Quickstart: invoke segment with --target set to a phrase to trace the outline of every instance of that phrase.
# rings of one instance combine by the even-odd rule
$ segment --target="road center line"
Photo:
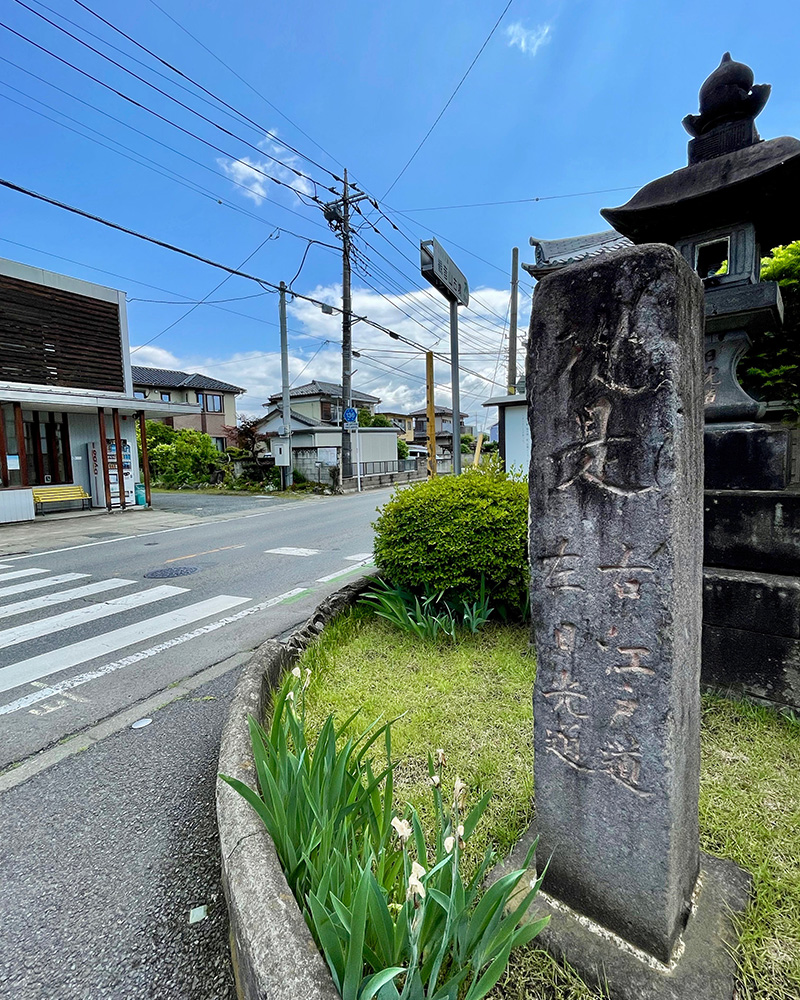
[[[238,549],[247,547],[243,544],[220,547],[201,552],[165,560],[165,564],[171,563],[187,559],[194,558],[204,555],[233,549]]]
[[[300,509],[300,504],[288,503],[278,507],[274,507],[267,511],[260,511],[255,513],[217,520],[209,519],[200,519],[190,524],[167,528],[101,540],[39,552],[16,556],[3,556],[6,560],[14,563],[21,560],[38,558],[96,546],[113,544],[124,541],[156,535],[206,527],[210,524],[223,524],[252,518],[268,516],[273,517],[276,510]],[[310,500],[302,501],[302,505],[315,507],[334,502],[333,498],[330,500]]]

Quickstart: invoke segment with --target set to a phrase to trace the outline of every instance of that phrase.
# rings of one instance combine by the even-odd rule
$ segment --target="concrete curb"
[[[326,964],[315,943],[284,876],[272,842],[260,819],[243,797],[218,778],[216,796],[217,817],[221,848],[222,880],[230,916],[232,954],[239,1000],[340,1000]],[[257,787],[247,720],[250,715],[263,720],[273,690],[304,649],[317,638],[327,624],[352,605],[369,584],[371,577],[365,577],[337,591],[320,604],[311,618],[283,643],[272,638],[262,645],[242,671],[222,735],[218,771]]]

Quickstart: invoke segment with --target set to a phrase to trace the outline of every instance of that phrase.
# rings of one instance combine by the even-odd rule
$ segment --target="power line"
[[[22,0],[13,0],[20,6],[111,64],[151,89],[230,137],[242,142],[257,153],[266,157],[297,176],[309,181],[316,189],[319,182],[304,172],[276,157],[237,134],[231,131],[149,81],[106,54],[38,11],[31,7]],[[320,183],[325,190],[336,193],[334,189]]]
[[[136,107],[220,153],[236,162],[241,162],[240,158],[185,128],[154,110],[120,91],[5,24],[0,21],[0,26],[14,35],[60,62]],[[316,195],[309,195],[297,190],[293,185],[281,180],[253,165],[248,163],[248,168],[278,185],[285,187],[293,191],[298,198],[306,198],[313,202],[322,203]]]
[[[555,195],[534,197],[510,200],[454,205],[436,206],[422,208],[395,210],[400,214],[407,214],[434,211],[464,209],[533,203],[544,201],[564,199],[637,189],[642,185],[628,185],[625,186]]]
[[[475,56],[440,112],[414,151],[400,171],[384,194],[382,200],[386,198],[413,161],[443,116],[491,39],[514,0],[509,0]]]
[[[148,133],[124,121],[116,116],[72,93],[5,57],[0,54],[0,60],[84,106],[107,118],[212,174],[251,194],[251,189],[233,178],[216,170],[204,163]],[[327,227],[278,202],[269,202],[272,206],[302,219],[309,224],[327,231]],[[214,199],[235,210],[263,222],[263,218],[240,206],[236,206],[212,192],[208,192]],[[72,121],[77,121],[65,113],[6,83],[7,87],[37,102]],[[301,239],[307,238],[282,227],[283,232]],[[131,151],[145,159],[150,159],[136,149]],[[132,149],[116,140],[110,140],[126,149]],[[94,131],[91,126],[85,125],[84,127]],[[275,223],[265,222],[274,228]],[[209,191],[197,185],[200,190]],[[167,170],[171,169],[161,164]]]
[[[131,354],[148,346],[184,320],[199,307],[200,304],[212,295],[230,279],[232,275],[228,274],[205,296],[198,302],[192,304],[188,310],[172,322],[159,333],[151,338],[143,344],[139,345],[131,350]],[[243,260],[239,266],[240,269],[273,238],[274,233],[267,237]]]
[[[193,252],[131,229],[57,200],[25,188],[5,179],[0,178],[0,186],[67,211],[115,230],[205,264],[257,283],[264,287],[274,291],[280,291],[279,285],[236,268],[231,267],[204,257]],[[353,314],[353,321],[359,321],[423,352],[428,349],[408,338],[366,317]],[[341,314],[344,310],[327,302],[293,291],[294,297],[318,306],[327,308]],[[500,384],[477,372],[464,368],[464,371],[494,385]],[[446,356],[433,352],[435,357],[447,362]]]
[[[155,52],[134,38],[123,31],[118,26],[102,17],[102,16],[80,0],[73,0],[82,8],[105,24],[120,35],[156,60],[171,71],[189,82],[194,86],[210,97],[225,109],[232,113],[231,116],[235,116],[239,119],[249,124],[270,138],[284,146],[288,149],[326,173],[333,177],[336,181],[341,182],[341,178],[327,168],[293,146],[278,137],[259,123],[250,118],[245,114],[208,89],[196,80],[175,66],[164,59]],[[172,21],[189,35],[197,44],[203,45],[194,36],[169,14],[156,4],[154,3],[158,10]],[[262,97],[269,106],[274,108],[278,114],[282,113]],[[306,136],[314,145],[318,145],[310,137]],[[223,63],[234,75],[238,75],[225,64]],[[38,0],[33,0],[41,6],[45,6]],[[111,47],[116,48],[106,41],[105,43]],[[206,49],[212,56],[214,55],[210,50]],[[128,53],[128,58],[135,58]],[[188,88],[183,87],[181,88],[189,92]],[[83,30],[90,34],[85,27]],[[152,72],[157,72],[150,67]],[[298,131],[302,131],[295,125]],[[322,150],[328,155],[326,150]],[[165,77],[164,74],[158,74]],[[74,24],[76,22],[69,22]],[[118,49],[116,51],[123,51]],[[204,103],[211,103],[207,101]]]
[[[222,198],[215,192],[182,176],[165,165],[126,145],[110,137],[108,140],[121,148],[117,149],[98,138],[91,136],[13,98],[6,94],[1,94],[4,99],[112,152],[148,169],[185,188],[210,200],[272,229],[308,242],[317,242],[278,225],[247,209]],[[35,102],[97,135],[104,135],[90,126],[5,82],[0,80],[1,85]],[[334,246],[325,244],[330,250],[338,250]]]
[[[266,104],[283,118],[315,146],[328,156],[332,160],[342,166],[341,162],[310,136],[298,125],[275,105],[271,102],[234,69],[194,35],[178,20],[171,15],[154,0],[150,0],[151,4],[178,27],[205,51],[225,68]],[[333,175],[336,180],[341,182],[341,178]],[[308,157],[304,156],[309,162],[313,162]]]

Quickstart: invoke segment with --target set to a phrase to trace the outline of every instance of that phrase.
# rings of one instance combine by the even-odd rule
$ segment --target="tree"
[[[365,408],[358,409],[358,421],[359,427],[393,427],[391,420],[384,414],[372,414]]]
[[[241,416],[237,427],[224,427],[227,436],[232,437],[237,448],[253,453],[257,442],[266,440],[266,436],[258,432],[257,428],[261,418]]]
[[[742,368],[747,367],[739,376],[744,389],[759,400],[784,402],[800,417],[800,240],[787,245],[774,248],[770,256],[762,260],[761,279],[765,281],[778,281],[785,308],[783,327],[753,337],[753,346],[745,358]]]
[[[149,463],[151,474],[157,482],[169,488],[177,488],[210,482],[211,472],[218,467],[220,454],[210,436],[197,430],[183,429],[174,433],[168,441],[164,440],[149,450]]]
[[[407,442],[402,438],[398,436],[397,443],[397,451],[398,459],[404,460],[408,458],[409,452],[409,448]]]

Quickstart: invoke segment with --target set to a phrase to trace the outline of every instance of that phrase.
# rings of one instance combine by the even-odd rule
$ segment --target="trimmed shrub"
[[[527,527],[528,509],[527,484],[492,469],[471,469],[457,477],[438,477],[397,490],[385,506],[374,524],[376,565],[392,583],[419,592],[443,592],[448,596],[467,604],[481,598],[482,579],[491,592],[493,603],[502,602],[519,611],[525,607],[528,585]]]

